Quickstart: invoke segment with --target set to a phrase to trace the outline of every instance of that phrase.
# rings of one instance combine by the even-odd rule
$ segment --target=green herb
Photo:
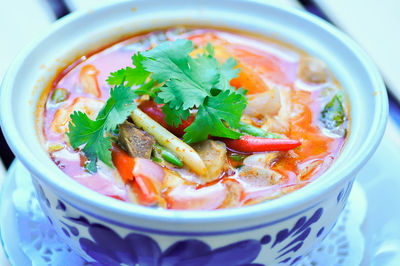
[[[189,55],[193,50],[192,41],[180,39],[174,42],[167,42],[159,45],[149,51],[142,54],[150,59],[143,61],[143,67],[152,73],[151,78],[165,83],[157,95],[156,102],[165,104],[162,109],[168,124],[177,126],[190,115],[190,110],[198,109],[194,122],[185,130],[184,141],[192,143],[207,139],[209,135],[230,138],[239,138],[241,134],[227,127],[236,128],[247,102],[244,90],[236,91],[229,83],[231,79],[237,76],[239,69],[235,69],[237,62],[231,58],[220,65],[218,61],[214,56],[214,49],[209,43],[203,53],[194,58]]]
[[[262,129],[246,123],[242,122],[240,122],[238,128],[238,130],[244,133],[254,136],[259,137],[270,138],[274,138],[278,139],[282,138],[281,136],[277,134],[271,133]]]
[[[231,153],[229,156],[232,160],[238,162],[242,162],[246,156],[247,155],[236,153]]]
[[[110,132],[115,130],[118,124],[121,124],[136,106],[133,101],[138,95],[148,95],[159,103],[164,104],[162,109],[168,124],[177,126],[189,117],[192,111],[198,111],[195,120],[185,131],[183,138],[189,144],[207,139],[209,135],[213,136],[237,139],[242,135],[235,130],[239,125],[240,118],[247,104],[246,91],[242,89],[237,90],[230,85],[230,80],[238,75],[239,71],[236,61],[231,58],[221,64],[214,56],[214,47],[209,43],[202,53],[193,58],[190,54],[194,48],[190,40],[179,39],[173,42],[164,42],[150,50],[142,53],[138,53],[132,56],[132,63],[135,68],[127,67],[111,73],[107,81],[110,85],[116,85],[111,91],[109,99],[94,121],[89,119],[87,115],[81,112],[74,112],[71,116],[68,136],[73,149],[84,145],[83,151],[89,160],[87,169],[92,172],[96,172],[96,163],[98,159],[111,166],[111,143]]]
[[[98,158],[99,159],[108,165],[112,167],[111,158],[111,137],[106,135],[120,124],[124,122],[126,118],[136,107],[134,100],[136,98],[136,94],[130,88],[123,85],[113,87],[110,92],[110,97],[97,116],[96,120],[92,120],[84,113],[80,112],[74,112],[71,116],[71,121],[69,124],[69,132],[67,133],[71,146],[75,149],[84,144],[83,152],[90,161],[86,168],[91,172],[97,172],[96,163]]]
[[[337,93],[332,99],[331,101],[326,104],[322,112],[321,113],[321,120],[327,129],[332,129],[339,126],[344,122],[345,118],[344,107],[343,109],[342,98],[343,96],[339,93]]]
[[[189,54],[194,50],[192,42],[185,39],[179,39],[173,42],[164,42],[150,50],[133,56],[132,60],[135,68],[125,68],[111,74],[107,81],[111,84],[124,83],[128,85],[143,85],[135,90],[138,95],[150,95],[157,103],[164,104],[162,108],[167,123],[176,127],[189,117],[191,110],[198,110],[194,123],[185,130],[184,141],[192,143],[207,139],[209,135],[236,139],[240,137],[240,133],[230,128],[237,128],[243,111],[247,104],[244,90],[237,90],[230,85],[230,80],[238,75],[240,70],[236,68],[237,62],[232,58],[220,64],[214,56],[214,47],[208,43],[202,54],[193,57]],[[150,74],[151,81],[144,83]],[[164,84],[154,89],[155,84]]]
[[[192,143],[208,139],[208,135],[235,139],[239,138],[242,134],[227,127],[224,123],[225,122],[234,129],[238,126],[240,119],[247,102],[246,97],[238,93],[228,91],[224,91],[215,96],[208,96],[198,110],[196,118],[192,124],[184,130],[186,133],[183,137],[184,141],[188,143]]]
[[[59,103],[64,101],[68,98],[69,94],[68,90],[64,88],[56,88],[53,92],[51,96],[51,101],[54,103]]]
[[[135,68],[128,67],[119,70],[115,72],[110,73],[110,75],[106,81],[111,85],[118,85],[123,84],[130,87],[134,85],[142,85],[146,80],[149,77],[150,73],[144,69],[142,63],[145,58],[140,52],[132,56],[132,62]]]

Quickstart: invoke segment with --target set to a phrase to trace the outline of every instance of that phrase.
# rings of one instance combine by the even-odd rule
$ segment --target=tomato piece
[[[145,101],[139,105],[139,108],[145,113],[162,126],[175,135],[179,137],[181,137],[185,134],[184,129],[187,127],[194,121],[195,117],[191,115],[192,116],[189,116],[187,120],[183,120],[181,124],[177,127],[168,124],[165,119],[165,115],[162,111],[161,107],[163,106],[152,101]]]
[[[135,164],[135,158],[131,157],[124,151],[120,148],[115,145],[113,145],[111,151],[113,164],[114,164],[123,180],[126,184],[134,180],[133,171]]]

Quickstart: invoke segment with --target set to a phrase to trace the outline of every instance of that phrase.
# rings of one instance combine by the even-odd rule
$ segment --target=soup
[[[219,30],[175,28],[135,36],[80,59],[69,66],[56,78],[47,97],[43,112],[43,125],[44,145],[50,156],[62,171],[81,184],[104,195],[135,204],[173,209],[202,209],[207,210],[245,206],[271,200],[296,190],[312,182],[328,169],[339,154],[345,142],[349,127],[348,106],[344,91],[324,62],[279,41]]]

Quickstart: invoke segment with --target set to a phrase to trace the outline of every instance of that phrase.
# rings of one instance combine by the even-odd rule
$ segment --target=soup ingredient
[[[71,121],[69,124],[69,131],[67,134],[69,138],[71,146],[76,149],[80,146],[85,144],[83,151],[85,155],[89,160],[87,168],[90,172],[97,172],[96,161],[99,159],[108,165],[112,167],[111,158],[111,138],[105,134],[114,129],[119,125],[123,123],[136,106],[133,101],[136,97],[135,93],[128,87],[122,85],[118,85],[111,89],[110,93],[110,97],[97,116],[96,120],[92,120],[84,113],[80,111],[75,111],[71,116]]]
[[[134,123],[141,128],[148,132],[155,137],[156,141],[170,150],[175,152],[178,157],[194,172],[202,176],[207,173],[207,169],[202,160],[195,150],[187,144],[182,141],[151,118],[139,109],[136,109],[132,112],[131,117]]]
[[[205,99],[203,105],[199,107],[196,118],[192,124],[184,130],[186,133],[183,137],[184,141],[188,143],[193,143],[207,139],[209,135],[219,137],[225,137],[233,139],[238,139],[242,134],[229,128],[225,124],[225,123],[233,128],[237,128],[242,114],[246,104],[246,98],[241,91],[234,92],[228,91],[224,91],[215,96],[210,96]]]
[[[252,94],[248,96],[248,104],[243,113],[254,116],[270,116],[277,115],[281,108],[281,104],[280,93],[277,87],[275,87],[263,93]]]
[[[236,162],[242,162],[246,157],[246,155],[237,153],[231,153],[229,156],[231,160],[235,161]]]
[[[321,113],[321,120],[327,129],[332,129],[339,126],[344,123],[345,114],[342,102],[339,94],[336,94],[332,99],[331,101],[326,104],[322,112]]]
[[[251,166],[263,168],[269,168],[276,159],[277,161],[279,154],[279,152],[267,152],[263,153],[259,153],[248,156],[243,162],[245,166]]]
[[[240,71],[237,77],[236,77],[231,80],[230,84],[238,89],[242,87],[246,88],[247,89],[249,94],[264,93],[267,86],[263,80],[258,73],[254,70],[247,66],[242,63],[237,64],[239,65]]]
[[[231,208],[240,206],[241,201],[243,200],[244,192],[243,186],[236,180],[228,178],[228,179],[223,180],[222,183],[226,186],[227,190],[226,196],[224,200],[224,201],[219,208]]]
[[[190,111],[196,109],[197,113],[195,121],[187,129],[183,137],[186,143],[194,143],[207,139],[209,135],[230,138],[239,138],[240,134],[230,128],[236,128],[247,102],[244,91],[235,89],[229,83],[232,78],[236,77],[239,71],[236,67],[236,61],[231,58],[220,64],[214,56],[214,49],[209,43],[203,53],[193,57],[189,55],[194,49],[191,41],[184,39],[179,39],[173,42],[165,42],[144,53],[132,63],[139,68],[144,67],[145,71],[151,72],[151,79],[164,84],[157,95],[156,102],[165,104],[162,108],[167,124],[177,127],[190,116]],[[112,73],[112,83],[126,80],[128,84],[140,84],[144,79],[138,80],[135,75],[126,75],[127,71],[117,72]]]
[[[229,139],[223,139],[227,147],[235,151],[242,152],[250,153],[254,152],[275,151],[285,151],[293,149],[301,145],[301,142],[297,140],[287,139],[278,139],[258,137],[246,135],[242,135],[239,139],[235,140]]]
[[[182,120],[182,123],[177,127],[168,124],[165,119],[165,114],[163,113],[161,105],[156,103],[153,101],[144,101],[139,105],[139,109],[140,109],[150,117],[162,126],[175,135],[179,137],[181,137],[185,134],[184,129],[188,127],[194,120],[195,119],[194,115],[189,115],[186,120]]]
[[[227,167],[226,146],[223,142],[219,141],[211,140],[206,140],[202,142],[197,143],[192,147],[198,152],[206,167],[208,172],[207,176],[202,177],[202,181],[209,182],[219,179],[224,171],[225,171]]]
[[[328,81],[329,75],[328,70],[326,64],[322,61],[316,58],[308,57],[306,57],[300,61],[299,68],[299,77],[304,81],[311,84],[320,84],[324,83]]]
[[[166,199],[168,203],[168,207],[174,209],[187,209],[206,210],[210,210],[218,208],[223,202],[227,194],[227,190],[225,186],[219,182],[215,184],[197,189],[192,186],[180,186],[175,188],[167,194]]]
[[[163,168],[150,160],[142,158],[133,158],[114,144],[111,149],[112,151],[112,160],[124,182],[128,183],[133,182],[133,186],[138,194],[139,201],[144,204],[154,204],[159,201],[161,187],[165,174]]]
[[[99,87],[97,79],[97,74],[98,76],[99,72],[96,67],[90,64],[83,66],[80,72],[79,79],[81,85],[84,91],[97,97],[101,97],[101,91]]]
[[[246,133],[253,136],[267,138],[277,138],[275,139],[283,138],[280,135],[268,132],[262,129],[257,127],[243,122],[239,122],[239,124],[238,128],[241,132]]]
[[[139,129],[132,123],[126,121],[118,126],[119,131],[118,138],[118,142],[131,157],[139,157],[143,158],[150,159],[153,146],[155,142],[154,137],[144,131]]]
[[[112,145],[111,152],[112,161],[114,165],[117,169],[121,177],[125,183],[128,183],[134,180],[132,172],[135,165],[135,158],[131,157],[124,151],[117,146],[116,145]]]
[[[244,165],[240,170],[239,175],[240,179],[248,184],[250,184],[257,187],[265,187],[279,183],[279,182],[282,177],[282,175],[272,170],[267,167],[262,168],[260,167],[256,167]]]
[[[176,166],[181,167],[183,166],[183,164],[179,157],[177,156],[171,151],[160,145],[156,143],[154,144],[154,148],[160,155],[164,160]]]
[[[69,93],[69,91],[67,89],[63,88],[56,88],[53,92],[51,96],[51,101],[54,103],[60,103],[68,99]]]
[[[54,132],[64,134],[68,129],[68,125],[71,120],[70,115],[77,111],[83,112],[87,114],[87,116],[94,119],[97,115],[101,108],[103,107],[104,103],[103,101],[96,99],[85,97],[76,97],[70,105],[65,104],[58,109],[55,114],[50,126],[50,129]]]
[[[119,70],[115,72],[110,73],[110,75],[106,81],[111,85],[118,85],[123,84],[127,86],[131,87],[135,85],[141,85],[145,83],[150,74],[147,70],[143,67],[142,62],[145,58],[140,52],[132,56],[132,62],[135,68],[127,67]]]
[[[135,165],[132,173],[134,177],[134,187],[138,195],[139,201],[143,204],[152,205],[157,203],[160,201],[161,185],[163,181],[165,175],[164,171],[162,167],[156,163],[150,160],[141,158],[135,158]]]

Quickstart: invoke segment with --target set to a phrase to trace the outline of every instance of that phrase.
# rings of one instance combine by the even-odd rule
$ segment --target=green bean
[[[56,88],[53,92],[51,96],[51,101],[54,103],[59,103],[64,101],[68,98],[69,94],[69,91],[67,89],[61,88]]]
[[[243,161],[243,160],[246,156],[247,155],[236,153],[232,153],[231,152],[230,157],[233,161],[239,162]]]
[[[159,152],[162,158],[166,161],[177,166],[182,167],[183,165],[182,161],[171,151],[168,149],[157,144],[155,144],[156,148]]]
[[[182,161],[171,151],[168,149],[156,143],[155,142],[154,147],[159,153],[164,160],[168,162],[177,166],[182,167],[183,165]]]
[[[246,133],[250,135],[258,137],[271,138],[279,139],[282,138],[280,135],[268,132],[262,129],[249,124],[243,122],[239,122],[239,126],[238,128],[241,132]]]

